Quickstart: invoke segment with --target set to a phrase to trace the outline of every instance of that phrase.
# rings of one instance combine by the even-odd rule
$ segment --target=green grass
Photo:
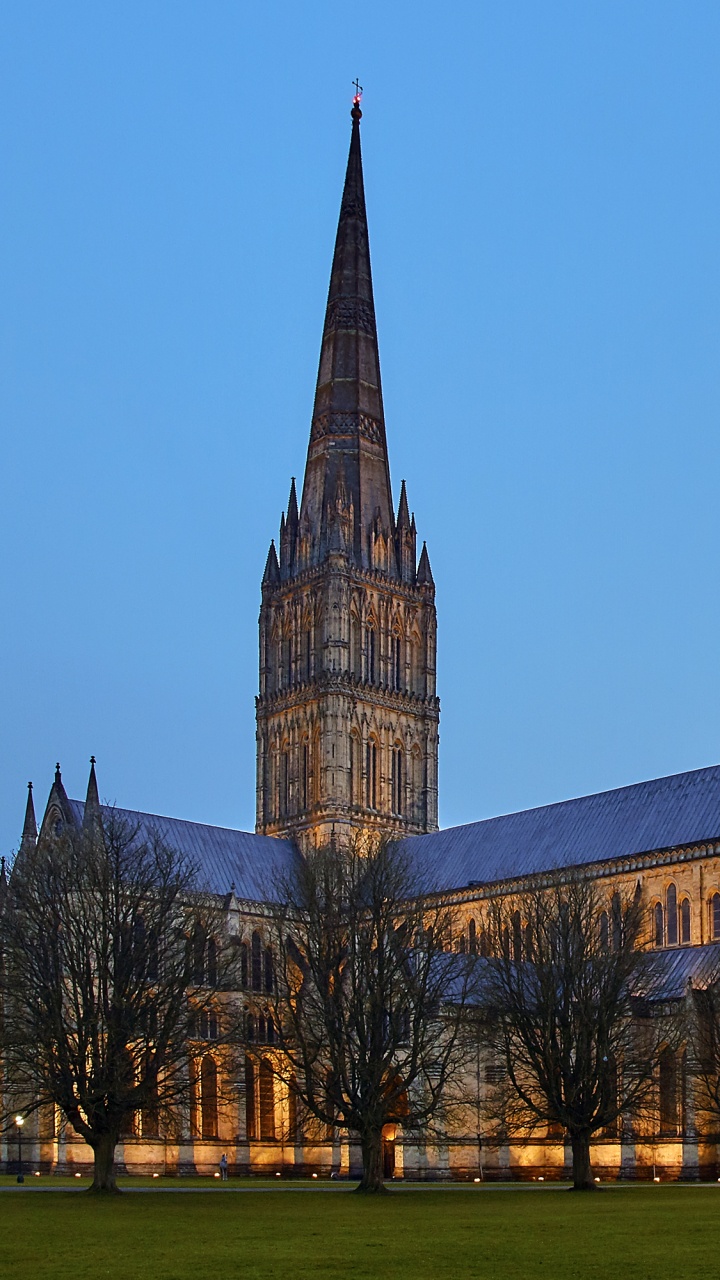
[[[610,1280],[717,1280],[720,1273],[720,1187],[662,1186],[611,1187],[594,1195],[575,1195],[552,1187],[399,1189],[384,1198],[365,1200],[338,1186],[333,1192],[290,1190],[287,1183],[277,1194],[141,1194],[100,1201],[80,1194],[0,1193],[3,1274],[18,1280],[86,1280],[191,1280],[305,1280],[311,1277],[411,1280],[486,1280],[567,1280]]]

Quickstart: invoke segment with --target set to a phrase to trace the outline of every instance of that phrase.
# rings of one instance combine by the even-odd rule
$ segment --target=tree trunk
[[[594,1180],[590,1158],[590,1133],[582,1131],[571,1135],[571,1139],[573,1170],[573,1190],[596,1190],[596,1184]]]
[[[93,1193],[106,1194],[120,1194],[117,1186],[114,1163],[115,1149],[117,1137],[109,1133],[103,1133],[98,1135],[92,1145],[94,1156],[94,1164],[93,1181],[89,1190]]]
[[[383,1163],[382,1130],[374,1130],[361,1135],[361,1146],[363,1166],[363,1172],[361,1180],[356,1189],[359,1193],[382,1193],[386,1192],[383,1180]]]

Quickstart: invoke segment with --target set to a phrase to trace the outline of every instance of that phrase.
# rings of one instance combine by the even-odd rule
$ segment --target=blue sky
[[[22,3],[0,14],[0,370],[1,674],[0,850],[17,846],[28,778],[42,809],[57,758],[70,794],[83,796],[90,753],[97,755],[101,795],[122,805],[249,829],[254,823],[254,706],[260,573],[294,474],[302,476],[332,247],[349,136],[351,79],[364,84],[363,146],[392,478],[396,494],[403,476],[438,584],[442,826],[720,761],[718,534],[720,270],[720,6],[701,0],[407,4],[169,2]]]

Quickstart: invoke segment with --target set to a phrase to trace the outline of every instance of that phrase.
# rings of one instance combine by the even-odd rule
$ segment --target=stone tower
[[[342,838],[354,830],[376,833],[423,833],[437,829],[437,775],[439,700],[436,695],[436,616],[433,578],[425,545],[417,563],[415,520],[410,516],[404,481],[395,517],[392,498],[381,387],[360,144],[360,106],[357,98],[352,109],[352,134],[331,275],[308,452],[300,508],[293,479],[287,509],[280,522],[279,557],[272,542],[263,575],[260,617],[260,692],[257,701],[257,833],[297,837],[301,844]]]

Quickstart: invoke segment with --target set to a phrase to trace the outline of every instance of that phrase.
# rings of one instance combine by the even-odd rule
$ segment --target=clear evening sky
[[[351,80],[364,84],[362,138],[394,497],[404,476],[439,589],[440,823],[445,826],[720,761],[718,526],[720,271],[720,7],[715,0],[501,0],[448,3],[247,3],[212,0],[21,2],[0,16],[0,361],[2,576],[0,851],[17,846],[28,778],[42,812],[57,758],[70,795],[83,797],[90,753],[97,755],[101,796],[122,805],[251,830],[254,824],[254,705],[260,577],[291,479],[303,473],[329,268],[350,130]]]

